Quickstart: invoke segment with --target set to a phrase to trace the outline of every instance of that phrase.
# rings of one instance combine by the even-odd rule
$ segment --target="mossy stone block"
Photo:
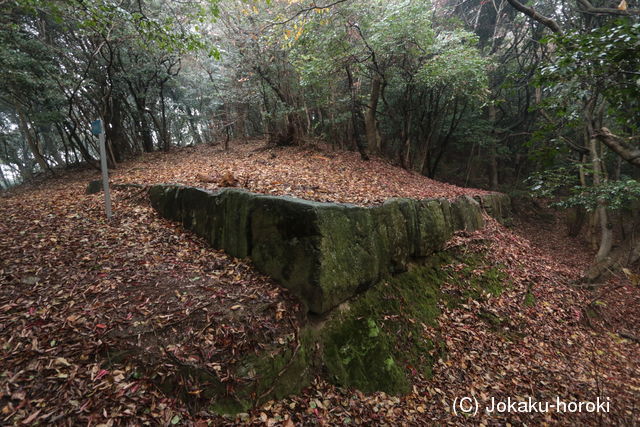
[[[239,258],[250,257],[257,268],[294,292],[306,305],[310,312],[322,314],[370,287],[387,274],[405,271],[408,263],[417,258],[423,258],[441,249],[455,230],[474,231],[484,226],[482,207],[479,202],[468,196],[460,197],[451,203],[443,199],[412,200],[408,199],[392,199],[380,206],[366,208],[346,204],[313,202],[287,197],[260,195],[237,189],[224,189],[214,192],[184,186],[158,185],[148,190],[152,205],[166,218],[180,221],[185,227],[206,238],[211,245]],[[484,195],[479,199],[489,214],[504,215],[507,211],[508,199],[495,195]]]
[[[103,187],[102,181],[100,180],[91,180],[87,186],[86,190],[86,194],[96,194],[102,191]]]
[[[457,230],[474,231],[484,227],[484,221],[479,203],[470,196],[461,196],[453,201],[451,205],[451,210],[454,228]]]
[[[374,227],[374,223],[370,210],[363,208],[333,204],[329,204],[317,210],[317,221],[320,234],[319,258],[320,272],[317,283],[321,290],[322,296],[322,302],[310,307],[314,313],[324,313],[354,295],[360,288],[369,286],[377,280],[380,274],[377,256],[378,234]]]
[[[503,223],[511,217],[511,199],[507,194],[497,193],[492,193],[490,194],[480,195],[475,197],[475,198],[486,213],[500,222]]]
[[[313,203],[301,204],[291,199],[270,197],[255,197],[252,202],[250,222],[251,250],[251,258],[257,267],[293,291],[307,306],[310,311],[321,310],[323,297],[322,288],[317,284],[320,270],[320,233],[318,227],[316,208]]]

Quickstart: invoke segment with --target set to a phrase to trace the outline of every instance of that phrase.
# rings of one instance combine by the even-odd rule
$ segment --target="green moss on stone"
[[[299,393],[302,389],[310,384],[314,374],[313,351],[317,338],[316,332],[309,327],[301,331],[294,347],[280,347],[262,351],[244,358],[236,370],[234,376],[239,379],[233,386],[234,392],[232,396],[225,393],[213,394],[210,406],[211,410],[221,415],[239,413],[247,410],[255,405],[259,405],[270,399],[282,399],[290,395]]]
[[[371,214],[367,209],[334,205],[318,209],[318,226],[321,232],[318,286],[322,292],[322,300],[316,302],[311,308],[314,313],[324,313],[353,296],[358,288],[369,286],[376,282],[380,274],[379,267],[379,261],[376,257],[377,250],[376,245],[377,234]]]
[[[493,193],[489,194],[476,196],[475,198],[480,204],[483,209],[491,216],[504,224],[508,223],[511,216],[511,200],[508,195],[500,193]]]
[[[433,362],[434,343],[423,335],[423,325],[433,325],[440,312],[437,305],[440,298],[439,287],[445,277],[440,268],[444,258],[436,257],[430,264],[413,267],[409,271],[387,279],[351,301],[346,309],[332,315],[322,333],[323,361],[330,378],[339,385],[353,387],[365,392],[382,391],[392,394],[406,393],[410,387],[410,379],[414,370],[428,376]]]
[[[300,332],[299,346],[268,349],[244,358],[235,368],[233,384],[215,382],[213,378],[202,378],[211,384],[206,394],[213,409],[219,413],[237,413],[264,399],[284,397],[297,392],[309,382],[312,376],[322,372],[339,385],[357,388],[364,392],[383,391],[394,394],[410,391],[411,379],[417,372],[429,376],[434,359],[444,350],[441,341],[424,335],[425,327],[434,324],[439,313],[438,302],[444,299],[453,305],[469,299],[501,294],[506,284],[506,275],[479,255],[455,253],[438,253],[456,229],[476,230],[484,224],[479,203],[469,197],[462,197],[451,203],[445,200],[423,200],[395,199],[375,208],[363,208],[349,205],[311,202],[290,198],[259,195],[228,188],[215,193],[179,186],[156,186],[149,191],[152,203],[164,217],[178,220],[209,240],[212,245],[238,257],[250,256],[258,269],[278,280],[302,299],[311,313],[326,316],[320,325],[307,325]],[[502,200],[488,198],[483,205],[488,211],[503,212]],[[448,285],[446,296],[440,291],[445,281]],[[449,269],[444,267],[454,263],[463,268]]]
[[[212,412],[219,415],[233,415],[244,412],[248,411],[252,405],[248,402],[239,402],[238,400],[230,398],[220,398],[222,399],[215,400],[210,404],[209,409]]]
[[[480,213],[481,209],[479,203],[469,196],[462,196],[454,200],[451,206],[451,211],[455,229],[462,230],[473,231],[482,228],[484,225],[484,220]]]
[[[102,182],[99,180],[92,180],[94,181],[90,181],[86,189],[86,194],[96,194],[102,191]]]
[[[403,393],[408,391],[409,383],[403,371],[396,363],[392,355],[391,341],[386,333],[382,333],[373,318],[365,318],[349,317],[327,330],[325,335],[324,354],[323,360],[332,380],[341,385],[353,387],[365,392],[371,392],[382,390],[391,393]]]
[[[298,393],[304,387],[311,383],[312,375],[312,355],[310,351],[314,337],[311,331],[306,330],[301,333],[299,341],[294,348],[290,348],[272,355],[264,354],[255,360],[253,364],[258,380],[254,394],[262,399],[257,402],[259,404],[268,399],[281,399],[292,394]]]
[[[462,268],[456,268],[450,271],[448,275],[448,282],[455,286],[456,294],[448,294],[446,298],[450,306],[455,306],[469,298],[479,300],[484,299],[487,294],[491,296],[500,296],[510,282],[508,276],[499,265],[493,265],[488,262],[482,254],[472,253],[451,253],[451,265],[462,265]]]
[[[404,271],[412,259],[428,256],[441,249],[456,229],[475,230],[484,224],[479,203],[470,197],[460,197],[452,203],[445,200],[432,200],[391,199],[381,206],[367,208],[344,204],[312,202],[294,198],[259,195],[236,189],[225,189],[215,192],[184,186],[159,185],[151,188],[149,192],[152,204],[163,216],[182,222],[185,227],[206,238],[215,247],[221,249],[238,258],[251,257],[256,267],[293,291],[306,305],[311,313],[323,314],[389,275]],[[491,196],[485,202],[490,211],[501,212],[509,200],[500,195]]]

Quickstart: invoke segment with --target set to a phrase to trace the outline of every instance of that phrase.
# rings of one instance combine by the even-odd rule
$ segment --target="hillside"
[[[209,247],[204,240],[159,216],[150,206],[143,188],[118,188],[113,191],[114,218],[107,222],[102,212],[102,194],[85,195],[86,184],[99,176],[95,170],[69,172],[9,191],[0,197],[0,391],[2,423],[81,424],[122,423],[177,424],[330,425],[467,424],[470,418],[452,413],[454,399],[472,395],[489,405],[491,398],[592,401],[598,396],[610,396],[611,410],[607,413],[557,414],[479,413],[472,422],[495,423],[633,423],[640,415],[640,343],[618,333],[640,331],[640,288],[619,276],[595,292],[573,284],[590,261],[591,253],[582,242],[565,237],[561,223],[519,220],[510,228],[488,218],[484,230],[456,233],[446,251],[475,255],[485,260],[472,269],[454,260],[445,266],[441,292],[462,302],[442,305],[435,325],[423,325],[422,334],[414,339],[442,342],[442,352],[434,352],[435,361],[431,379],[416,371],[411,393],[400,396],[341,389],[318,377],[302,394],[270,402],[234,418],[217,416],[206,406],[207,391],[189,371],[198,365],[233,385],[229,372],[240,356],[271,345],[294,349],[306,314],[295,298],[274,281],[256,271],[248,261],[236,259]],[[486,193],[434,181],[375,158],[365,163],[354,153],[319,148],[265,148],[261,142],[233,144],[229,153],[208,145],[148,154],[111,172],[111,183],[178,183],[213,189],[225,181],[254,192],[360,205],[377,205],[390,198],[449,198]],[[480,290],[471,297],[465,288],[497,265],[502,272],[495,292]]]

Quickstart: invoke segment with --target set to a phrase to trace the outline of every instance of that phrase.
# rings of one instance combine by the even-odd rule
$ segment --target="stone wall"
[[[260,195],[241,190],[225,188],[215,192],[177,185],[156,185],[149,189],[151,203],[163,217],[181,222],[185,227],[205,238],[212,246],[238,258],[250,257],[257,269],[274,278],[297,295],[312,313],[323,314],[374,284],[387,275],[405,271],[407,263],[417,258],[424,258],[441,249],[456,230],[476,230],[484,225],[483,210],[500,220],[507,219],[510,209],[509,196],[495,193],[474,198],[463,196],[451,202],[444,199],[392,199],[379,206],[361,207],[345,204],[312,202],[289,197]]]

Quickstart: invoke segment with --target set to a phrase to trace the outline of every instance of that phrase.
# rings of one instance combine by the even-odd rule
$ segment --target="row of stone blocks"
[[[376,283],[384,276],[406,270],[407,263],[415,259],[424,258],[441,249],[457,230],[473,231],[484,226],[483,211],[501,221],[509,216],[510,201],[507,195],[497,193],[487,194],[475,197],[463,196],[451,202],[444,199],[390,199],[380,206],[362,207],[347,204],[314,202],[288,197],[261,195],[237,189],[225,188],[214,192],[196,188],[177,185],[155,185],[149,191],[152,206],[165,218],[181,222],[186,228],[205,238],[212,246],[239,258],[249,257],[257,268],[291,290],[304,302],[311,313],[323,314]]]

